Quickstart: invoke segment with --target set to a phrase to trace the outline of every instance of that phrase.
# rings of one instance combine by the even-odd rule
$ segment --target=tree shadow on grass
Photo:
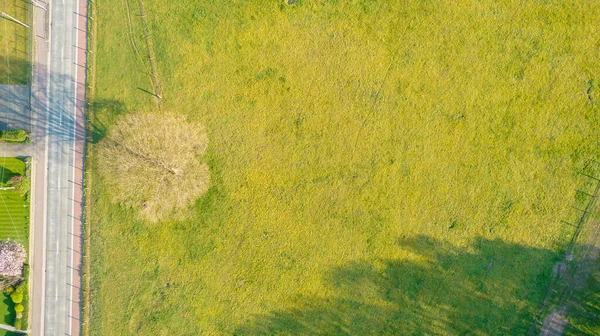
[[[266,335],[281,334],[304,335],[397,335],[446,334],[509,335],[526,334],[549,283],[552,264],[559,256],[554,252],[495,240],[477,239],[469,248],[459,248],[447,243],[423,236],[398,240],[399,248],[410,251],[414,257],[407,260],[380,260],[372,262],[362,261],[331,270],[323,277],[334,294],[328,297],[299,297],[291,303],[292,308],[273,311],[267,314],[255,316],[234,330],[236,335]]]
[[[15,317],[16,317],[16,313],[14,309],[14,305],[9,296],[3,295],[4,297],[3,301],[2,301],[4,305],[8,307],[7,314],[3,316],[5,317],[3,319],[3,323],[7,325],[14,325]]]
[[[120,101],[107,99],[97,99],[92,102],[92,109],[94,113],[94,118],[90,118],[88,121],[88,130],[91,134],[91,142],[95,144],[101,141],[107,134],[108,128],[97,116],[102,115],[108,114],[110,115],[114,114],[115,116],[127,112],[127,108],[126,108],[124,103]]]
[[[12,57],[8,58],[4,56],[0,56],[0,85],[25,85],[31,83],[31,63],[29,59],[31,57],[23,51],[20,57]]]
[[[19,176],[21,175],[17,173],[6,167],[0,167],[0,185],[2,186],[6,185],[9,180],[13,177],[15,176]]]

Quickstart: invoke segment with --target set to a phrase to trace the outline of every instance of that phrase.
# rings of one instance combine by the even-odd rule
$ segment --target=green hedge
[[[18,285],[10,295],[11,300],[13,301],[15,313],[16,313],[15,323],[14,325],[16,329],[21,330],[27,326],[27,317],[28,295],[28,282],[25,280]],[[25,265],[24,270],[24,274],[26,280],[28,278],[28,271],[29,273],[28,265]]]
[[[27,134],[28,133],[23,130],[2,130],[4,131],[0,131],[0,140],[3,140],[9,142],[19,142],[19,143],[27,141]]]

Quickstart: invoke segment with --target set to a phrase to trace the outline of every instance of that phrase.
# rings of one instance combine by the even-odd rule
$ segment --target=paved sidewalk
[[[73,174],[74,188],[72,201],[73,205],[73,220],[72,233],[73,245],[72,262],[73,268],[77,271],[72,272],[71,281],[72,300],[71,305],[71,336],[79,336],[81,333],[82,304],[81,306],[82,294],[81,288],[82,280],[83,232],[83,212],[84,196],[83,187],[84,183],[85,139],[86,79],[87,73],[87,51],[88,5],[87,1],[79,0],[77,14],[77,39],[76,59],[77,67],[76,76],[75,103],[76,107],[75,118],[75,128],[74,155]]]
[[[7,157],[31,157],[34,152],[34,144],[16,144],[0,143],[0,153]]]
[[[45,261],[45,242],[46,178],[47,167],[46,162],[46,117],[48,109],[48,70],[49,52],[48,29],[49,22],[48,3],[43,0],[37,0],[42,6],[33,6],[33,38],[34,50],[32,63],[33,68],[31,94],[32,124],[32,133],[34,149],[32,164],[30,231],[30,284],[29,329],[31,335],[43,335],[44,321],[43,313],[44,301]]]

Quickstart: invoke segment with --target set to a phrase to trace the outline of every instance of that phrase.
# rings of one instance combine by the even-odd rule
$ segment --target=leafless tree
[[[210,175],[208,166],[200,160],[207,150],[208,138],[204,128],[185,121],[184,116],[172,115],[136,113],[123,116],[111,127],[107,136],[100,144],[98,166],[104,180],[111,189],[110,193],[114,196],[114,200],[124,205],[138,209],[143,217],[154,222],[170,217],[175,218],[184,215],[184,210],[209,189]]]

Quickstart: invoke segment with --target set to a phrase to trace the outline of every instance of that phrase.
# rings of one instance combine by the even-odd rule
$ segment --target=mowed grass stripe
[[[28,247],[29,225],[29,205],[17,192],[10,190],[0,190],[0,196],[4,201],[0,200],[0,239],[10,238]]]
[[[25,172],[25,164],[23,160],[17,158],[7,157],[0,157],[0,183],[6,183],[12,177],[18,175],[23,175]]]
[[[0,190],[0,240],[9,238],[22,244],[28,249],[29,225],[29,201],[25,200],[24,197],[14,190]],[[0,172],[1,182],[6,183],[13,176],[20,175],[24,175],[26,167],[25,162],[21,159],[10,157],[0,157]]]

